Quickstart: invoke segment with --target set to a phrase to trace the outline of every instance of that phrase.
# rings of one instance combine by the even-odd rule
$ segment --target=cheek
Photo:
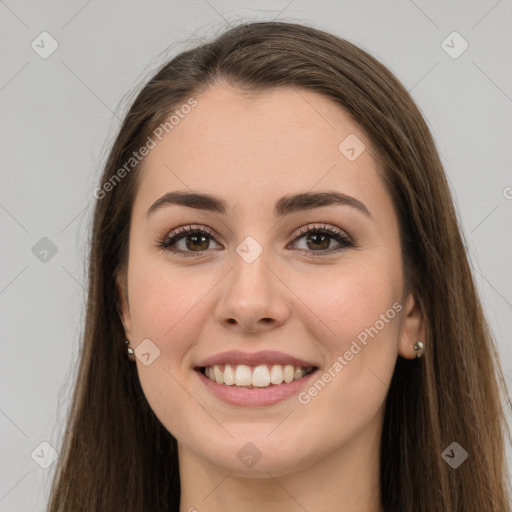
[[[364,332],[377,324],[380,338],[390,339],[398,333],[397,308],[393,309],[393,304],[400,300],[401,279],[394,266],[382,261],[368,259],[366,263],[358,260],[357,264],[348,261],[337,269],[331,266],[326,267],[321,271],[316,270],[315,274],[308,277],[303,274],[296,276],[293,285],[294,290],[307,306],[307,318],[310,318],[317,338],[330,348],[334,356],[349,349],[352,341],[362,334],[359,338],[364,339]]]
[[[196,420],[205,413],[198,406],[192,395],[183,390],[188,387],[189,370],[187,354],[200,337],[208,315],[207,293],[219,279],[214,277],[212,272],[182,271],[161,263],[153,264],[148,260],[139,266],[133,257],[133,266],[129,274],[130,308],[135,346],[143,340],[149,339],[159,348],[159,355],[148,367],[137,360],[138,375],[145,396],[154,412],[167,429],[179,438],[184,439],[197,429]]]
[[[400,325],[401,297],[398,291],[401,287],[400,273],[392,266],[376,259],[371,264],[358,262],[357,266],[348,263],[335,273],[326,267],[325,275],[316,274],[313,285],[311,280],[296,280],[295,290],[300,297],[308,297],[304,301],[315,315],[308,313],[310,331],[329,354],[330,362],[318,377],[325,380],[306,390],[302,403],[314,402],[317,408],[343,411],[343,415],[350,413],[357,423],[372,416],[382,404],[390,382],[397,356]]]
[[[208,292],[213,289],[218,279],[214,272],[200,271],[191,267],[187,268],[172,267],[164,262],[152,262],[147,260],[143,266],[134,259],[132,268],[129,274],[130,308],[133,330],[136,343],[148,337],[158,346],[166,362],[173,367],[179,363],[182,356],[200,336],[208,311]]]

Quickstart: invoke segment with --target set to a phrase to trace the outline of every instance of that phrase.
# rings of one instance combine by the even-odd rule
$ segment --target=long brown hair
[[[407,284],[420,303],[427,325],[426,351],[422,359],[407,360],[398,356],[386,401],[380,467],[382,502],[385,512],[511,512],[505,453],[505,434],[510,432],[503,409],[509,397],[493,338],[481,307],[466,254],[465,245],[440,158],[426,122],[405,88],[385,66],[357,46],[323,31],[300,24],[281,22],[257,22],[236,25],[212,40],[185,51],[163,65],[141,90],[125,117],[106,162],[95,207],[90,244],[88,298],[79,369],[60,456],[49,500],[49,512],[108,511],[143,512],[179,511],[180,485],[176,439],[161,425],[146,400],[139,383],[136,366],[127,359],[123,325],[119,317],[116,276],[126,268],[131,210],[137,187],[138,164],[113,178],[160,124],[164,122],[174,110],[219,81],[248,92],[283,86],[317,92],[336,102],[358,122],[374,145],[385,182],[398,214]],[[468,459],[454,470],[441,455],[455,441],[468,453]]]

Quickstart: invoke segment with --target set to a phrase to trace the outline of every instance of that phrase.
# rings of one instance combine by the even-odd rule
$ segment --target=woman
[[[67,430],[48,511],[322,510],[382,512],[511,511],[505,455],[506,424],[503,409],[508,396],[491,334],[478,299],[445,175],[428,127],[407,92],[390,71],[363,50],[324,31],[292,23],[260,22],[235,26],[211,42],[184,52],[162,67],[139,94],[127,114],[113,146],[95,196],[97,201],[92,231],[87,315],[81,362]]]

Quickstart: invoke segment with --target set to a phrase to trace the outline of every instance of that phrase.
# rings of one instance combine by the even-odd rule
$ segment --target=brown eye
[[[313,249],[317,249],[324,250],[329,248],[331,240],[331,238],[329,235],[312,233],[307,235],[306,242],[309,248]]]
[[[190,226],[187,226],[183,228],[179,228],[168,235],[158,244],[160,248],[174,254],[175,253],[186,256],[194,255],[193,253],[199,254],[209,249],[212,240],[217,243],[212,233],[203,228],[202,229],[194,228]]]
[[[208,241],[208,237],[201,234],[196,235],[187,235],[185,238],[184,236],[186,248],[194,251],[197,250],[201,251],[207,249],[209,245]]]
[[[308,226],[300,229],[296,234],[295,243],[305,238],[305,247],[297,249],[312,256],[320,256],[337,252],[352,247],[356,246],[344,231],[333,226],[322,224],[323,225]],[[217,242],[213,232],[205,227],[184,226],[174,230],[158,243],[158,247],[172,254],[176,254],[182,256],[198,256],[211,249],[212,242],[221,247]],[[333,241],[337,242],[337,246],[332,246]]]
[[[299,250],[305,251],[310,253],[314,256],[335,252],[351,247],[354,247],[355,245],[344,231],[338,228],[332,227],[324,224],[320,226],[310,226],[300,229],[297,234],[298,234],[294,241],[305,239],[305,247],[299,248]],[[331,247],[331,243],[333,240],[339,243],[337,247]]]

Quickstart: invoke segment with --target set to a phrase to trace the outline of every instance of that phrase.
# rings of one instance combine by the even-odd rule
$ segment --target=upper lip
[[[208,357],[200,362],[196,367],[197,368],[216,365],[214,364],[227,364],[236,365],[243,364],[252,366],[260,364],[278,364],[308,367],[313,366],[319,366],[312,362],[284,353],[275,351],[263,351],[251,353],[236,350],[219,353]]]

